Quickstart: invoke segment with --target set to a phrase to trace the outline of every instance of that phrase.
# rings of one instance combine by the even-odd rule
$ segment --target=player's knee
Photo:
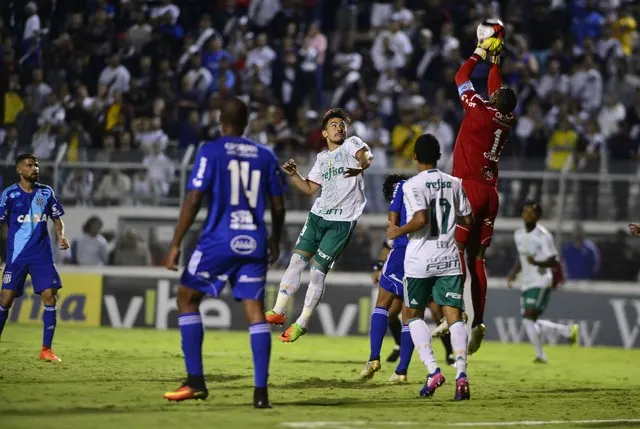
[[[319,266],[314,265],[310,271],[310,286],[308,287],[316,287],[318,286],[323,287],[326,274],[322,269],[322,267],[317,267]]]
[[[526,309],[523,314],[523,318],[533,321],[536,321],[539,316],[538,312],[534,309]]]
[[[41,298],[44,305],[51,306],[55,306],[57,301],[57,295],[56,290],[52,289],[47,289],[41,293]]]
[[[378,293],[376,301],[376,307],[385,307],[383,308],[389,309],[394,300],[394,295],[386,290],[380,287],[378,289]],[[398,314],[397,312],[396,315]]]
[[[3,293],[0,299],[0,305],[7,310],[11,308],[14,300],[15,296],[11,294],[7,294]]]
[[[177,303],[178,309],[180,313],[197,312],[202,295],[199,291],[187,287],[181,286],[178,288]]]
[[[302,272],[306,266],[309,259],[306,257],[297,253],[293,253],[290,260],[288,268],[297,271]]]

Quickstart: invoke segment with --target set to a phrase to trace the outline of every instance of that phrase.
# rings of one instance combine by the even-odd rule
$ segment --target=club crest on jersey
[[[45,200],[43,196],[41,195],[37,195],[35,198],[35,202],[38,206],[43,207],[44,207],[45,203]]]
[[[481,175],[487,180],[491,180],[495,179],[495,173],[491,168],[487,167],[483,167],[481,171]]]
[[[231,250],[235,253],[241,255],[248,255],[253,253],[257,248],[257,241],[253,237],[245,235],[240,235],[233,238],[230,243]]]
[[[12,276],[11,272],[5,272],[2,280],[3,284],[8,284],[11,282]]]

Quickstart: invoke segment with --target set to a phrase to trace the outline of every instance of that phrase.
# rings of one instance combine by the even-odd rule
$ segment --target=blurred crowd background
[[[504,82],[518,92],[518,122],[501,157],[501,217],[518,217],[520,202],[527,196],[541,199],[547,215],[575,223],[573,235],[561,243],[566,269],[572,278],[638,281],[640,247],[623,233],[585,236],[580,220],[627,221],[640,211],[640,173],[638,167],[640,140],[640,63],[637,22],[640,6],[633,0],[392,0],[367,2],[351,0],[102,0],[2,0],[0,7],[0,172],[5,186],[16,178],[12,162],[19,152],[34,151],[43,161],[43,181],[53,185],[64,204],[100,207],[131,204],[177,206],[196,147],[219,133],[219,106],[229,96],[242,96],[252,108],[248,136],[273,148],[281,159],[295,158],[299,166],[309,165],[324,147],[319,122],[327,107],[344,107],[354,118],[350,131],[370,144],[376,156],[374,167],[366,173],[369,214],[386,212],[380,189],[384,175],[392,170],[410,170],[414,140],[422,133],[434,133],[444,149],[440,167],[450,172],[454,145],[462,115],[453,76],[476,45],[475,28],[484,18],[499,17],[505,22],[507,37],[502,63]],[[60,256],[60,262],[94,265],[161,264],[166,239],[151,226],[140,224],[105,233],[98,217],[89,219],[83,237],[75,237],[74,251]],[[361,227],[337,269],[368,271],[382,239],[382,229]],[[512,235],[497,233],[488,260],[489,275],[506,276],[514,257]],[[486,94],[487,64],[480,63],[472,76],[477,90]],[[311,200],[292,191],[288,203],[289,210],[308,210]],[[300,225],[292,225],[286,240],[293,244]]]

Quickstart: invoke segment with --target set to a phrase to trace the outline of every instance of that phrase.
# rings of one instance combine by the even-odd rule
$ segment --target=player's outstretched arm
[[[280,244],[285,221],[285,208],[283,196],[271,196],[271,235],[269,241],[269,261],[271,265],[279,258],[280,248]]]
[[[187,232],[193,223],[200,208],[205,194],[202,192],[194,190],[187,191],[187,193],[182,204],[177,224],[175,229],[174,234],[166,264],[167,268],[175,271],[178,267],[178,258],[182,242]]]
[[[508,277],[508,286],[511,288],[522,268],[521,265],[519,258],[517,258],[513,268],[512,269]]]
[[[554,268],[559,265],[559,261],[556,255],[552,256],[547,259],[540,261],[536,261],[534,257],[535,256],[528,256],[527,260],[531,264],[538,267],[545,268]]]
[[[402,235],[410,234],[425,228],[428,224],[427,210],[419,210],[414,213],[411,221],[400,227],[390,222],[388,223],[387,232],[387,239],[394,239]]]
[[[57,239],[61,250],[65,250],[69,248],[69,243],[65,236],[65,226],[62,218],[54,218],[54,223]]]
[[[320,184],[304,178],[300,175],[297,169],[297,165],[293,159],[289,159],[282,167],[286,174],[291,177],[291,182],[299,191],[308,196],[313,196],[321,188]]]
[[[355,158],[359,161],[360,168],[348,168],[344,175],[347,177],[354,177],[363,172],[371,166],[373,162],[374,157],[370,150],[366,147],[359,150],[355,155]]]

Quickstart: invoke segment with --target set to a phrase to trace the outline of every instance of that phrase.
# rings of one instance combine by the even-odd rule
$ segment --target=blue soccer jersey
[[[206,143],[199,149],[187,187],[188,191],[201,191],[207,194],[208,213],[196,248],[182,277],[182,284],[216,296],[228,280],[234,288],[232,293],[236,299],[259,299],[263,292],[267,266],[268,232],[263,216],[270,196],[281,196],[286,188],[276,155],[267,147],[243,137],[224,136],[212,142]]]
[[[380,287],[402,298],[403,294],[404,260],[408,239],[407,235],[402,235],[393,240],[392,250],[388,255],[384,265],[379,283]],[[406,211],[403,202],[403,191],[402,187],[404,180],[397,183],[389,206],[388,211],[399,213],[400,217],[400,222],[399,226],[406,224]]]
[[[32,192],[26,192],[17,184],[11,185],[4,190],[0,198],[0,223],[8,223],[7,252],[7,264],[53,264],[53,255],[51,242],[49,236],[47,221],[51,219],[57,219],[64,215],[64,210],[51,187],[36,182]]]
[[[403,191],[402,186],[406,180],[403,180],[398,182],[395,186],[394,192],[390,203],[387,211],[399,213],[400,217],[400,222],[399,226],[406,224],[406,212],[405,207],[403,203]],[[408,243],[408,239],[407,235],[403,235],[398,237],[393,240],[393,249],[406,247]]]

